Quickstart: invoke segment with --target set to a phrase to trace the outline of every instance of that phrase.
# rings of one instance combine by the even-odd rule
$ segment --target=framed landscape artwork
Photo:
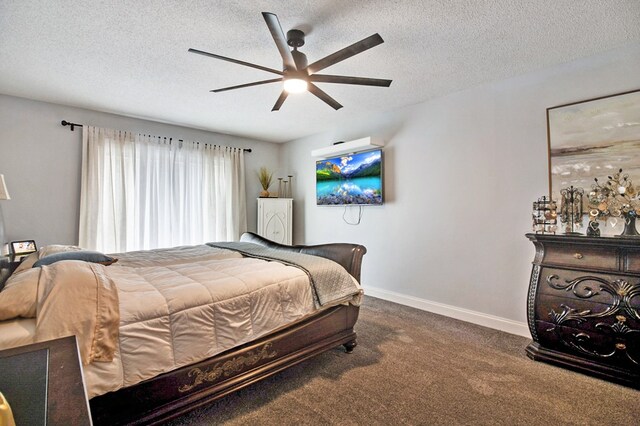
[[[560,190],[571,186],[583,188],[586,196],[591,190],[595,177],[602,182],[620,169],[636,184],[640,184],[640,90],[639,90],[553,107],[547,109],[547,122],[549,154],[549,176],[550,194],[553,200],[560,201]]]

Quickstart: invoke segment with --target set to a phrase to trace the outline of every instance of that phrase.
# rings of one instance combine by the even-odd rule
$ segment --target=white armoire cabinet
[[[261,236],[281,244],[292,245],[292,207],[293,199],[289,198],[258,198],[258,210],[257,214],[258,218],[257,233]]]

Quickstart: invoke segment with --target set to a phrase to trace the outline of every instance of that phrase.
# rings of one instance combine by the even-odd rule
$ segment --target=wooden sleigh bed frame
[[[92,398],[90,404],[93,421],[95,425],[156,424],[176,417],[251,384],[259,381],[321,353],[341,345],[350,353],[356,346],[356,334],[353,328],[358,316],[359,308],[351,305],[339,305],[322,311],[311,317],[258,339],[194,364],[186,366],[123,389]],[[367,248],[361,245],[341,243],[310,246],[287,246],[278,244],[251,233],[245,233],[240,240],[283,250],[305,253],[330,259],[340,264],[355,278],[360,281],[361,263]]]

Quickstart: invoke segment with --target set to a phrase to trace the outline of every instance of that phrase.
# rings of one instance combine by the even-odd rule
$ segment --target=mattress
[[[25,319],[22,318],[18,319],[4,321],[0,321],[0,348],[7,349],[19,346],[30,344],[34,342],[35,334],[36,320],[32,318]]]

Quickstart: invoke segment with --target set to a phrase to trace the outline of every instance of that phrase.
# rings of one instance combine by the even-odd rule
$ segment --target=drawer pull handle
[[[626,345],[623,343],[616,343],[615,346],[618,350],[624,350],[626,349]]]
[[[582,259],[584,256],[580,253],[575,253],[574,256],[574,258],[578,259]]]

